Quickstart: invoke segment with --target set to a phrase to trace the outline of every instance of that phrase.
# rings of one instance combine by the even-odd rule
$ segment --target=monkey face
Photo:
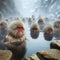
[[[55,22],[54,25],[55,28],[60,28],[60,21],[59,20]]]
[[[21,37],[23,34],[24,28],[19,26],[16,27],[16,31],[17,33],[16,32],[17,36]]]
[[[42,18],[38,20],[38,24],[41,25],[39,24],[44,23]]]
[[[54,34],[53,33],[52,29],[48,29],[46,33],[50,34]]]
[[[33,28],[31,29],[33,32],[37,32],[39,30],[37,28]]]
[[[51,25],[47,25],[46,27],[45,25],[44,32],[44,36],[45,40],[49,41],[52,40],[53,36],[53,27]]]
[[[52,29],[48,29],[45,33],[44,31],[44,36],[45,40],[52,40],[53,36],[53,32]]]
[[[4,20],[0,22],[0,28],[3,28],[7,26],[7,21]]]
[[[34,23],[31,27],[30,31],[31,37],[35,39],[38,38],[39,34],[39,25],[35,24]]]
[[[14,21],[10,27],[10,31],[8,32],[13,36],[19,38],[23,36],[24,34],[24,28],[22,22],[18,20],[19,21]]]
[[[38,38],[39,34],[39,30],[36,28],[32,28],[30,33],[32,38],[34,38],[34,39]]]

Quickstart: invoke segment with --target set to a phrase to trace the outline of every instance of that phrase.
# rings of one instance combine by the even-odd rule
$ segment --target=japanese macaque
[[[25,24],[25,18],[24,18],[22,20]]]
[[[60,20],[59,19],[55,21],[54,24],[54,36],[55,38],[60,40]]]
[[[13,20],[11,24],[8,28],[8,35],[7,35],[5,40],[4,43],[5,45],[6,43],[7,48],[12,51],[13,55],[13,58],[11,59],[16,60],[20,60],[23,56],[25,52],[25,43],[26,45],[25,41],[26,39],[24,35],[24,31],[25,31],[23,23],[21,20],[14,20],[14,22]]]
[[[49,40],[48,41],[52,40],[54,31],[53,27],[50,25],[46,25],[44,28],[44,36],[45,40]]]
[[[35,23],[35,17],[36,16],[32,15],[32,22]]]
[[[39,31],[39,25],[35,23],[36,24],[32,24],[30,30],[31,37],[35,39],[38,38],[39,34],[40,29]]]
[[[6,20],[2,20],[1,22],[0,20],[0,40],[1,42],[4,38],[5,40],[5,38],[7,34],[7,21]]]
[[[19,18],[17,17],[13,20],[19,20]]]
[[[45,25],[43,19],[41,17],[38,21],[39,26],[41,31],[43,31],[44,25]]]
[[[30,17],[28,20],[28,24],[30,27],[32,23],[32,19]]]
[[[45,20],[45,24],[49,24],[49,19],[50,18],[46,17],[43,19]]]

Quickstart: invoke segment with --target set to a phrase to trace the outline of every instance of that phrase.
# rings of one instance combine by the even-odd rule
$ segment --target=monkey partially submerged
[[[13,54],[13,60],[20,60],[23,56],[25,53],[26,48],[25,47],[25,43],[26,45],[25,41],[26,39],[24,35],[24,30],[25,32],[24,26],[22,21],[18,20],[16,20],[12,21],[12,22],[8,29],[8,35],[6,37],[5,41],[4,41],[9,50],[11,50]]]
[[[54,23],[54,36],[55,38],[60,40],[60,20],[56,20]]]
[[[39,34],[40,29],[39,31],[39,25],[37,24],[32,24],[30,29],[30,33],[31,37],[35,39],[38,38]]]
[[[28,18],[28,24],[30,27],[32,23],[32,19],[30,18]]]
[[[6,20],[2,20],[1,22],[0,20],[0,40],[1,42],[4,38],[5,40],[5,38],[7,34],[7,21]]]
[[[43,31],[44,25],[45,25],[43,19],[41,17],[38,21],[39,26],[41,31]]]
[[[49,40],[48,41],[52,40],[53,36],[53,31],[54,31],[52,26],[50,25],[46,25],[44,28],[44,36],[45,40]]]

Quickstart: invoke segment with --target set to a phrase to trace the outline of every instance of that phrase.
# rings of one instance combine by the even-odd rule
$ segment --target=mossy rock
[[[12,52],[8,50],[0,50],[0,60],[10,60],[12,56]]]
[[[38,52],[37,53],[38,57],[40,57],[40,56],[44,58],[46,60],[60,60],[60,50],[56,49],[47,49],[49,50],[45,50]]]
[[[52,42],[50,44],[50,48],[53,49],[59,49],[60,51],[60,40],[56,40],[58,41]]]

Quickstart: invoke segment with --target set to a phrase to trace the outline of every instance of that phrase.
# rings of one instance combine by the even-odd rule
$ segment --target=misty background
[[[11,16],[15,17],[13,16],[26,17],[30,17],[31,15],[35,15],[36,17],[39,16],[46,17],[47,16],[53,18],[59,18],[60,16],[60,0],[0,0],[0,18],[6,18]]]

